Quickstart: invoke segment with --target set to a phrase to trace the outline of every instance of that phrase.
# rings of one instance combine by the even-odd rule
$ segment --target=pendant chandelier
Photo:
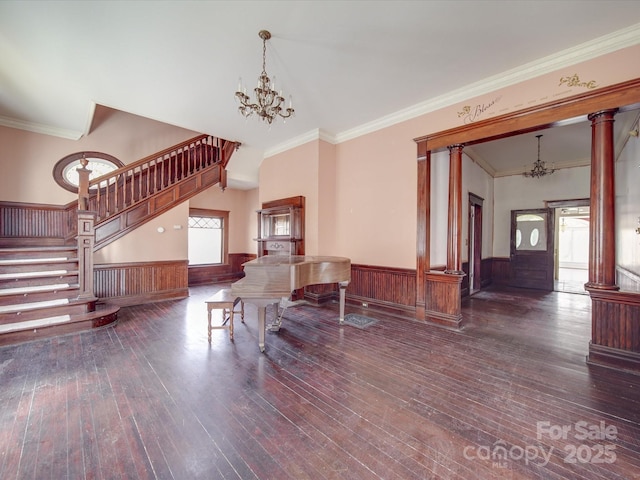
[[[284,105],[285,100],[282,95],[282,91],[277,92],[275,86],[275,75],[272,82],[266,72],[266,41],[271,38],[270,32],[262,29],[258,34],[263,42],[262,70],[257,82],[257,86],[254,88],[255,100],[251,100],[246,93],[246,88],[242,84],[242,79],[239,80],[238,89],[235,93],[235,96],[240,103],[238,110],[243,116],[248,117],[254,114],[258,115],[261,120],[271,124],[276,117],[279,116],[285,119],[290,117],[295,113],[292,104],[291,95],[289,98],[289,106],[285,110]]]
[[[538,153],[537,160],[534,164],[533,168],[529,171],[522,174],[526,177],[539,178],[555,172],[555,170],[552,166],[550,169],[546,167],[546,162],[540,160],[540,138],[544,135],[536,135],[538,142]]]

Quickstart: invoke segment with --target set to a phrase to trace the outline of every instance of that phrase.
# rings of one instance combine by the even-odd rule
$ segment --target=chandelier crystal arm
[[[291,96],[290,95],[289,106],[284,108],[285,99],[282,95],[282,91],[277,92],[275,86],[275,77],[271,80],[266,72],[266,41],[271,38],[271,33],[265,30],[261,30],[258,35],[263,40],[262,71],[258,78],[257,85],[253,90],[256,101],[252,101],[250,97],[246,94],[246,88],[243,87],[240,79],[238,89],[235,93],[235,97],[240,103],[238,110],[243,116],[248,117],[255,114],[270,125],[277,116],[285,119],[293,116],[295,112],[292,106]]]

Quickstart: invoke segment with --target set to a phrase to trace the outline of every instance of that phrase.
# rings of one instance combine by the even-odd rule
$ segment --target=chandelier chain
[[[263,38],[263,54],[262,69],[262,73],[266,75],[266,38]]]

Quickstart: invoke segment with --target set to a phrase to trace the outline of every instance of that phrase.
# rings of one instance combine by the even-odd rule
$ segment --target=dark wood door
[[[511,218],[511,285],[517,287],[537,289],[552,291],[554,287],[554,234],[554,217],[551,209],[532,209],[530,210],[512,210]]]

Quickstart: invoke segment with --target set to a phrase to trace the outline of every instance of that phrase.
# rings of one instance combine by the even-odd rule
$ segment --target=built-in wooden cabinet
[[[269,255],[304,255],[304,197],[299,196],[263,203],[263,208],[257,211],[258,217],[258,256]]]

